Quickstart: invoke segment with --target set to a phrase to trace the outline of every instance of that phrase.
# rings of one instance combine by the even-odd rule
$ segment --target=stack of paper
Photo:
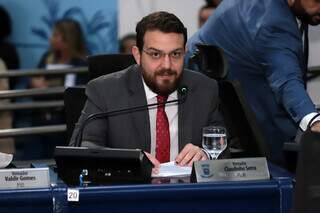
[[[159,169],[159,173],[157,174],[152,174],[152,177],[181,177],[190,176],[192,168],[187,166],[183,167],[176,165],[174,161],[172,161],[170,162],[161,164]]]

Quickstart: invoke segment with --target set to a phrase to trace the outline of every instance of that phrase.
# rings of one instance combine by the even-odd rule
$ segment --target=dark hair
[[[81,26],[77,21],[70,19],[61,19],[56,22],[54,26],[54,29],[61,33],[64,42],[68,43],[71,49],[73,54],[78,55],[76,54],[85,55],[86,53],[86,49],[84,36],[82,31]]]
[[[11,20],[9,15],[4,7],[0,6],[0,40],[2,40],[4,39],[11,34]]]
[[[144,43],[144,36],[147,31],[158,30],[165,33],[174,33],[183,34],[184,38],[184,45],[186,44],[187,40],[187,30],[184,26],[182,22],[173,14],[167,12],[161,11],[160,12],[156,12],[152,13],[147,16],[146,16],[137,24],[136,29],[137,38],[136,42],[138,47],[140,51],[142,51]]]
[[[204,8],[214,8],[218,7],[218,6],[221,2],[223,0],[205,0],[206,2],[206,6],[205,4]]]
[[[215,9],[216,7],[211,4],[209,5],[204,5],[200,8],[199,13],[200,14],[202,10],[209,9]]]
[[[125,35],[119,42],[119,49],[120,53],[126,52],[125,51],[126,47],[125,46],[125,42],[129,40],[133,40],[136,41],[136,34],[132,33]]]

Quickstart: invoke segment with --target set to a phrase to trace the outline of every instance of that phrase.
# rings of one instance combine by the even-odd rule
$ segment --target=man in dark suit
[[[303,47],[307,47],[306,42],[303,46],[302,34],[299,27],[309,24],[316,25],[320,23],[320,1],[316,0],[223,0],[219,6],[201,29],[188,40],[188,49],[193,54],[196,50],[196,44],[201,43],[214,45],[223,49],[228,59],[228,78],[239,80],[245,92],[245,96],[256,116],[272,154],[272,160],[280,162],[282,157],[282,146],[284,142],[294,141],[298,128],[305,130],[308,123],[316,113],[316,109],[305,89],[303,78],[306,68]],[[312,128],[320,130],[320,123],[315,122]]]
[[[88,84],[86,92],[88,98],[78,123],[73,134],[70,145],[74,145],[78,134],[79,125],[91,114],[144,105],[148,104],[173,100],[183,97],[178,91],[181,86],[186,86],[188,91],[185,101],[181,104],[176,103],[156,106],[146,110],[118,114],[107,118],[91,121],[84,129],[82,146],[88,146],[93,145],[120,148],[143,149],[156,167],[162,162],[175,161],[182,166],[187,165],[191,166],[194,161],[208,159],[207,155],[201,147],[202,139],[202,127],[210,125],[221,125],[221,120],[219,110],[218,90],[216,82],[201,74],[190,71],[183,68],[187,32],[185,27],[175,15],[165,12],[157,12],[144,17],[136,26],[137,38],[137,46],[133,47],[132,52],[137,64],[119,72],[99,77]]]

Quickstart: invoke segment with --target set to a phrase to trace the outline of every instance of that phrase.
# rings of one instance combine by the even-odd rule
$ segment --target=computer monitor
[[[90,185],[108,185],[113,184],[136,183],[148,183],[151,179],[152,164],[143,151],[138,149],[125,149],[105,148],[99,147],[95,148],[83,147],[77,147],[57,146],[55,150],[55,157],[58,176],[68,185],[79,185],[83,184]]]

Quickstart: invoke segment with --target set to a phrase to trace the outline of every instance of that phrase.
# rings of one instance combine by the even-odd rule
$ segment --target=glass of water
[[[226,149],[227,145],[227,135],[226,128],[218,126],[208,126],[203,128],[203,134],[202,145],[205,150],[209,153],[212,159],[217,159],[220,154]]]

